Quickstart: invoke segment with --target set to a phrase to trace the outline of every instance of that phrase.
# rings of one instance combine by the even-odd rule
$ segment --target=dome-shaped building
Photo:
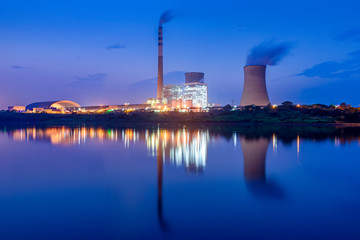
[[[81,107],[80,105],[72,101],[64,100],[60,101],[56,101],[40,102],[33,103],[26,106],[26,111],[31,111],[35,112],[42,111],[59,111],[76,110]]]

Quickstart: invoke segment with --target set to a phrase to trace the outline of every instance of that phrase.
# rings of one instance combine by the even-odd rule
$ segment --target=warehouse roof
[[[80,105],[72,101],[63,100],[61,101],[55,101],[39,102],[33,103],[26,106],[26,110],[30,110],[31,111],[35,108],[51,109],[52,108],[60,109],[77,108],[81,107]]]

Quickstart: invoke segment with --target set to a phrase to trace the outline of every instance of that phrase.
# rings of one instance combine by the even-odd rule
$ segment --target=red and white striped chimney
[[[159,26],[158,37],[158,71],[157,90],[157,99],[161,101],[163,98],[163,30],[161,25]]]

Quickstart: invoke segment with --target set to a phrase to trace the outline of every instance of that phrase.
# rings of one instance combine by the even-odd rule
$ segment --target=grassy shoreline
[[[55,125],[125,125],[129,126],[136,125],[150,125],[159,124],[163,125],[182,124],[209,125],[230,125],[239,124],[244,125],[248,124],[291,125],[305,125],[360,126],[360,112],[354,112],[348,113],[344,111],[337,112],[331,111],[326,112],[312,111],[305,112],[296,110],[289,109],[277,111],[266,109],[252,111],[222,111],[197,113],[193,112],[182,113],[178,112],[163,112],[159,113],[151,112],[133,112],[129,113],[117,112],[98,114],[48,114],[44,113],[36,114],[8,112],[0,112],[0,124],[19,124],[32,125],[36,124]]]

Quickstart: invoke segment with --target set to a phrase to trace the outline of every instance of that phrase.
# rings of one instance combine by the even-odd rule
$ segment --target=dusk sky
[[[157,29],[160,15],[171,8],[175,18],[164,25],[164,66],[165,84],[184,82],[184,72],[195,71],[204,72],[209,94],[209,101],[223,104],[240,102],[243,84],[243,67],[252,48],[264,42],[290,45],[288,54],[275,65],[267,67],[267,85],[271,103],[278,104],[287,100],[302,104],[319,103],[328,104],[346,102],[356,106],[360,104],[360,20],[358,1],[316,1],[312,0],[292,1],[232,1],[228,0],[218,1],[162,1],[60,0],[22,0],[1,0],[0,5],[0,109],[5,109],[10,105],[26,105],[33,102],[55,100],[71,100],[83,105],[141,103],[156,95],[157,57]]]

